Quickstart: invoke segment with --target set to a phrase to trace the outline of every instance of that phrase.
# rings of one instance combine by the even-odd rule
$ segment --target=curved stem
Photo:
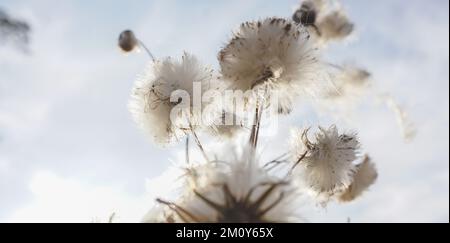
[[[281,160],[284,158],[289,155],[289,153],[285,153],[272,160],[264,165],[264,167],[268,167],[268,166]]]
[[[154,56],[146,46],[141,40],[138,40],[139,44],[146,52],[152,60],[154,62],[156,60]]]
[[[295,169],[307,155],[308,153],[308,151],[304,153],[293,166],[290,170],[288,174],[286,175],[288,176],[292,175],[292,174]]]

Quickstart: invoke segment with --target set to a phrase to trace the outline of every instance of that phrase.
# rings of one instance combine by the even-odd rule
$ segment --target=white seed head
[[[355,168],[354,162],[358,157],[358,152],[360,144],[355,134],[339,134],[338,130],[335,125],[327,129],[320,128],[315,137],[315,141],[310,141],[308,137],[308,129],[302,132],[294,131],[292,138],[292,147],[293,159],[295,163],[300,162],[294,171],[294,177],[303,185],[309,188],[316,194],[327,195],[331,196],[349,187],[353,180],[353,175]]]
[[[280,104],[289,104],[292,102],[283,102],[284,97],[288,97],[292,101],[292,96],[296,96],[300,94],[311,93],[313,87],[319,85],[318,76],[319,67],[317,50],[314,48],[308,32],[305,28],[296,24],[295,22],[279,18],[269,18],[259,21],[243,23],[235,33],[229,44],[223,48],[219,55],[222,77],[231,84],[231,88],[244,91],[250,90],[257,91],[263,91],[267,94],[277,90],[279,93]],[[283,107],[284,110],[289,110],[293,107]]]
[[[202,66],[194,56],[185,53],[181,61],[177,61],[170,58],[150,63],[144,75],[136,81],[135,85],[129,105],[130,110],[136,123],[159,145],[167,145],[178,141],[185,136],[186,132],[191,129],[190,124],[195,128],[202,126],[201,115],[193,112],[194,83],[200,84],[202,91],[208,90],[212,76],[212,71],[209,67]],[[171,100],[173,93],[183,91],[188,96],[175,100]],[[190,108],[190,111],[183,109],[176,113],[171,112],[175,107],[186,102],[186,108]]]
[[[353,182],[342,194],[337,197],[340,202],[350,202],[361,196],[366,190],[375,183],[378,177],[378,173],[375,165],[367,155],[361,164],[356,166],[356,171],[354,177]]]
[[[247,151],[239,156],[229,154],[227,159],[210,163],[210,165],[197,167],[193,169],[186,179],[189,181],[187,189],[183,195],[175,203],[171,203],[160,201],[165,205],[172,209],[176,216],[176,222],[242,223],[281,222],[291,222],[295,217],[295,211],[292,207],[292,202],[296,195],[288,183],[270,175],[258,165],[251,151]]]

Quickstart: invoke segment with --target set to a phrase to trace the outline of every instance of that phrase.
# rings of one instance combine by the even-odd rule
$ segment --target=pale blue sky
[[[0,221],[85,221],[93,217],[103,217],[112,210],[117,210],[124,220],[133,221],[151,207],[152,201],[145,194],[154,189],[146,187],[145,181],[161,174],[170,164],[168,157],[176,158],[177,148],[166,150],[156,149],[135,127],[126,108],[132,84],[136,76],[143,71],[148,57],[138,54],[125,57],[116,48],[117,35],[124,29],[132,28],[157,56],[179,56],[185,50],[195,54],[204,62],[217,67],[216,54],[228,39],[232,30],[243,21],[270,16],[290,17],[298,1],[292,0],[267,0],[125,1],[99,1],[1,0],[0,6],[12,15],[28,20],[34,28],[30,55],[25,55],[11,47],[0,47],[0,196]],[[375,89],[381,92],[389,92],[409,111],[419,130],[419,135],[413,143],[405,144],[399,134],[395,118],[389,110],[366,98],[347,121],[331,115],[319,115],[312,112],[310,107],[299,107],[297,112],[282,124],[290,125],[310,123],[326,125],[336,123],[346,128],[358,130],[366,150],[371,153],[379,167],[381,176],[379,182],[364,198],[348,206],[332,205],[326,210],[306,208],[305,216],[313,222],[330,221],[345,222],[348,216],[355,222],[448,222],[449,186],[449,99],[448,0],[384,0],[380,1],[360,0],[344,0],[345,7],[357,25],[357,33],[351,42],[330,47],[325,58],[337,62],[354,62],[372,71],[375,77]],[[282,144],[285,131],[281,131],[274,144]]]

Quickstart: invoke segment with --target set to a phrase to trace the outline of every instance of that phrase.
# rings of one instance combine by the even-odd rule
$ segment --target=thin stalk
[[[286,153],[269,162],[265,164],[263,168],[267,170],[268,171],[270,171],[276,168],[281,165],[289,162],[287,158],[285,157],[287,157],[289,153]]]
[[[257,126],[256,135],[255,137],[254,148],[256,148],[258,144],[259,138],[260,129],[261,125],[262,113],[263,109],[262,106],[260,106],[258,115]]]
[[[297,166],[301,163],[303,159],[307,156],[308,152],[305,152],[298,160],[293,166],[290,170],[287,175],[288,176],[292,175],[293,172]]]
[[[154,62],[156,60],[154,56],[142,41],[138,40],[139,44],[149,56],[152,60]]]
[[[210,162],[208,155],[207,155],[205,150],[197,134],[193,128],[192,124],[189,124],[191,132],[194,138],[197,145],[206,161],[209,162]]]
[[[187,135],[186,140],[185,150],[186,162],[188,166],[190,163],[190,153],[189,149],[190,143],[190,139],[189,135]]]
[[[252,129],[250,137],[250,143],[253,149],[256,149],[257,147],[260,129],[261,120],[262,114],[262,108],[259,103],[259,100],[256,105],[254,123]]]

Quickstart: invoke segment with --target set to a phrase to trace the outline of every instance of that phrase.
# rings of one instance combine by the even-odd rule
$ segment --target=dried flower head
[[[318,30],[316,25],[317,21],[318,13],[322,10],[325,5],[324,1],[322,0],[307,0],[309,1],[304,1],[300,6],[295,12],[293,16],[293,21],[304,26],[308,27],[312,27],[317,32]]]
[[[221,70],[224,79],[230,82],[231,88],[244,91],[250,90],[263,92],[265,98],[276,90],[281,100],[285,97],[291,97],[307,91],[311,91],[313,86],[318,85],[317,78],[318,68],[317,51],[313,46],[308,32],[304,27],[297,25],[291,21],[279,18],[268,18],[260,21],[250,22],[243,23],[235,33],[230,43],[222,49],[219,55]],[[283,111],[293,109],[290,107],[283,107]],[[284,102],[280,101],[280,104],[288,104],[292,102]]]
[[[354,30],[354,25],[349,19],[344,11],[341,9],[332,12],[323,17],[318,23],[317,26],[320,32],[320,39],[325,40],[323,41],[338,40],[343,39],[351,34]]]
[[[371,161],[370,157],[366,156],[361,164],[357,165],[356,168],[352,184],[340,195],[338,196],[338,200],[342,202],[350,202],[354,200],[360,196],[371,186],[375,183],[378,177],[378,173],[374,163]]]
[[[202,125],[201,121],[202,119],[201,114],[194,112],[194,105],[192,100],[194,96],[194,84],[200,84],[202,91],[208,90],[212,77],[212,71],[209,67],[202,66],[194,56],[185,53],[180,61],[176,61],[169,58],[159,61],[152,62],[143,76],[136,81],[129,107],[134,119],[139,126],[150,135],[157,144],[162,145],[166,145],[178,141],[185,136],[186,133]],[[181,104],[185,104],[187,109],[181,109],[177,112],[173,112],[174,108]],[[184,91],[186,97],[173,99],[174,94],[182,95]]]
[[[130,30],[124,30],[119,36],[118,44],[122,51],[123,50],[125,52],[131,52],[136,49],[135,48],[139,46],[139,42],[134,33]]]
[[[352,33],[354,29],[354,25],[348,18],[344,10],[335,1],[333,5],[328,0],[305,0],[295,12],[292,19],[298,24],[302,25],[308,28],[320,45],[321,44],[325,44],[331,41],[344,39]]]
[[[230,162],[215,162],[210,164],[220,164],[215,166],[200,166],[198,169],[194,168],[186,179],[190,181],[189,186],[180,199],[175,203],[159,200],[157,201],[166,206],[174,212],[176,222],[193,223],[203,222],[216,223],[251,223],[274,222],[290,222],[295,214],[290,206],[292,202],[291,199],[295,195],[290,188],[289,183],[268,175],[266,171],[261,168],[254,158],[253,153],[247,151],[241,156],[236,157]]]
[[[328,196],[331,196],[348,188],[351,184],[353,180],[353,175],[355,168],[354,162],[358,157],[358,151],[360,147],[360,143],[354,134],[339,134],[338,130],[335,125],[327,129],[320,128],[315,137],[315,142],[309,141],[308,134],[309,129],[302,131],[295,130],[292,134],[292,149],[293,159],[297,166],[294,171],[294,177],[300,181],[302,185],[309,187],[315,193]]]

